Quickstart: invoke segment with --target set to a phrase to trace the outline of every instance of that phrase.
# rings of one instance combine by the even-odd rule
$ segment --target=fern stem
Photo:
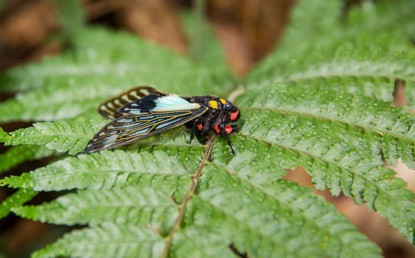
[[[166,243],[163,250],[162,255],[163,258],[167,258],[170,248],[172,240],[174,235],[180,227],[186,210],[187,205],[190,200],[194,194],[198,185],[200,177],[201,177],[203,169],[210,160],[213,146],[217,138],[217,134],[213,134],[206,145],[204,153],[202,160],[197,169],[193,177],[192,182],[188,191],[181,205],[179,213],[174,225],[170,231],[166,239]]]

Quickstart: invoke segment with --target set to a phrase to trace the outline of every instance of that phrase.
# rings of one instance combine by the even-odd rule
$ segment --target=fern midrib
[[[30,108],[34,110],[35,112],[40,110],[45,111],[55,111],[52,109],[56,109],[57,106],[61,107],[64,106],[82,106],[83,110],[78,113],[81,114],[89,112],[87,111],[92,111],[97,106],[100,101],[104,99],[103,97],[79,98],[68,98],[67,101],[47,101],[47,103],[40,101],[35,104],[29,104]],[[25,101],[17,100],[13,99],[0,104],[0,110],[10,109],[10,103],[15,106],[25,106]],[[9,117],[15,118],[15,113],[10,116],[4,116],[0,121],[4,121],[7,122]],[[23,112],[18,112],[18,119],[20,120],[24,119],[20,116],[23,114],[27,114],[27,110]],[[31,115],[30,119],[33,120],[33,118]],[[42,118],[37,120],[43,120]],[[31,112],[33,111],[28,111]],[[72,117],[67,117],[70,118]]]
[[[389,135],[395,138],[414,143],[415,139],[413,139],[405,135],[399,134],[393,132],[380,129],[357,123],[355,123],[345,120],[328,116],[324,116],[315,114],[310,112],[300,111],[296,111],[292,109],[276,108],[251,107],[244,107],[240,109],[247,110],[262,111],[266,110],[272,112],[277,112],[282,114],[299,115],[307,117],[311,117],[317,119],[325,121],[342,123],[351,126],[359,128],[369,132],[373,132],[377,133],[381,135]],[[396,121],[394,127],[397,125]]]
[[[332,239],[340,242],[341,248],[348,243],[343,242],[344,239],[340,238],[340,239],[329,231],[327,227],[323,227],[319,225],[314,221],[307,217],[305,215],[302,211],[297,211],[287,204],[278,199],[276,196],[261,188],[249,181],[239,176],[240,175],[236,172],[229,170],[226,166],[220,165],[216,163],[211,162],[209,163],[224,171],[235,178],[240,182],[253,188],[262,193],[270,199],[274,201],[279,204],[287,210],[291,211],[294,214],[299,214],[305,222],[306,221],[310,225],[318,230],[318,232],[325,232],[329,235],[333,237]],[[347,246],[351,249],[357,254],[360,254],[360,250],[356,250],[351,246]]]
[[[213,146],[217,138],[217,134],[213,134],[210,138],[206,145],[203,157],[196,171],[193,175],[193,179],[188,191],[185,196],[180,208],[179,213],[174,225],[170,231],[165,239],[165,245],[162,252],[162,257],[166,258],[168,257],[171,245],[174,235],[180,227],[187,207],[188,203],[193,196],[195,192],[199,182],[199,180],[202,174],[203,169],[211,157]]]
[[[110,72],[118,75],[125,74],[133,74],[138,71],[149,70],[148,66],[144,65],[137,65],[137,63],[129,62],[121,62],[111,63],[110,60],[95,60],[99,62],[99,66],[93,65],[97,63],[86,63],[85,65],[79,64],[76,65],[42,66],[42,69],[36,69],[34,77],[56,77],[79,76],[85,76],[105,74],[106,75]]]
[[[248,138],[265,143],[272,146],[278,146],[285,149],[290,150],[300,155],[305,155],[317,160],[320,160],[326,163],[338,168],[343,171],[347,171],[349,174],[360,177],[362,179],[369,184],[373,185],[380,192],[392,202],[389,202],[395,204],[397,203],[393,197],[389,195],[387,191],[380,187],[369,179],[358,173],[353,171],[353,169],[344,167],[340,165],[326,159],[325,158],[316,156],[306,151],[297,149],[283,144],[273,142],[246,134],[240,133],[240,135],[242,135]],[[410,212],[412,211],[405,209],[405,211],[410,213],[412,215],[410,216],[406,216],[409,217],[414,217],[415,215]],[[378,195],[376,195],[377,199]],[[398,207],[401,208],[403,207]]]
[[[398,79],[402,79],[408,81],[415,81],[415,77],[411,77],[410,75],[406,74],[399,74],[391,73],[391,74],[371,72],[372,73],[347,72],[341,72],[337,70],[347,71],[350,66],[354,66],[356,62],[354,63],[343,62],[339,63],[335,62],[333,63],[320,63],[318,66],[320,69],[304,69],[301,71],[290,74],[291,75],[282,76],[269,80],[270,82],[287,83],[299,82],[304,81],[318,79],[341,78],[347,77],[358,78],[374,78],[376,77],[391,80]],[[336,70],[329,70],[328,72],[322,71],[322,68],[328,67],[332,67],[336,67]],[[366,66],[372,67],[380,63],[364,62]],[[391,65],[389,64],[385,66],[384,65],[378,66],[383,68],[383,70],[390,70]],[[392,64],[396,66],[399,64]]]
[[[87,170],[76,170],[77,172],[75,173],[94,174],[102,175],[102,173],[109,173],[109,174],[113,173],[117,173],[117,174],[121,173],[136,174],[145,176],[149,176],[153,175],[156,176],[158,175],[163,176],[184,177],[192,177],[192,174],[178,173],[173,171],[168,173],[152,172],[148,172],[148,169],[144,172],[137,170],[125,170],[121,169],[119,170],[108,170],[102,169],[104,170],[91,170],[85,169]],[[74,173],[70,174],[67,174],[59,175],[59,177],[66,176],[72,176],[76,174]],[[56,176],[46,177],[47,176],[41,178],[44,179],[56,178]]]
[[[104,100],[112,95],[105,91],[100,92],[94,94],[96,95],[79,94],[75,95],[68,95],[64,98],[54,98],[54,96],[48,96],[48,101],[39,101],[39,103],[36,103],[36,107],[45,109],[52,104],[58,105],[73,104],[82,104],[84,105],[89,102],[92,104],[96,104],[96,107],[100,101],[104,101]],[[29,95],[30,96],[25,96],[21,98],[12,99],[3,103],[7,104],[8,102],[15,103],[24,103],[34,97]],[[71,89],[71,91],[76,91],[76,89]],[[65,92],[61,92],[61,94],[65,94]]]
[[[82,136],[83,134],[78,132],[74,132],[68,133],[65,130],[65,134],[53,133],[47,133],[41,132],[43,133],[39,136],[31,138],[29,138],[29,140],[34,138],[35,139],[51,138],[55,138],[62,139],[62,141],[64,141],[60,146],[67,140],[69,139],[72,141],[77,141],[82,140],[89,141],[91,137],[86,136]],[[16,145],[27,142],[28,141],[22,141],[20,140],[16,141],[12,141],[13,137],[12,137],[5,143],[8,145]],[[38,129],[34,129],[39,132],[43,130],[42,129]],[[53,142],[54,141],[50,141],[46,143]],[[19,142],[16,144],[14,143]],[[23,138],[26,139],[28,138]]]
[[[15,145],[24,144],[28,142],[31,142],[39,140],[39,139],[50,138],[54,139],[54,141],[50,141],[45,144],[56,141],[59,139],[63,142],[59,146],[59,147],[69,140],[70,141],[75,141],[74,146],[81,140],[86,141],[90,140],[91,136],[89,136],[85,127],[94,128],[94,125],[92,125],[92,121],[81,125],[81,126],[75,129],[69,121],[68,125],[71,129],[66,131],[65,127],[60,124],[56,123],[53,124],[56,128],[49,130],[46,128],[36,128],[36,124],[32,127],[28,129],[33,130],[37,133],[41,134],[33,137],[23,137],[22,141],[22,135],[17,136],[19,137],[13,137],[17,134],[23,134],[23,135],[27,133],[27,129],[19,129],[9,134],[12,136],[5,140],[5,145]],[[56,132],[56,130],[61,130],[61,132]],[[52,122],[46,122],[46,124]],[[63,130],[64,134],[61,134]],[[58,149],[57,147],[53,149]]]
[[[83,172],[81,173],[88,174],[103,175],[103,173],[114,174],[125,173],[134,174],[142,176],[158,176],[179,177],[192,177],[192,174],[180,174],[172,172],[170,173],[158,173],[144,172],[140,172],[136,170],[77,170],[77,173]],[[63,174],[59,175],[60,180],[61,179],[68,178],[74,176],[78,176],[74,173],[70,173],[72,174]],[[56,175],[51,175],[49,176],[42,176],[42,181],[44,181],[50,179],[56,179]],[[33,180],[32,185],[34,181],[38,181],[40,179],[37,179],[33,176],[31,176]],[[0,179],[0,185],[4,184],[4,179]],[[7,185],[15,186],[14,185],[16,184],[12,183],[11,184],[7,183]],[[21,187],[21,185],[17,185],[17,187]],[[10,177],[11,180],[14,177]],[[86,172],[88,173],[83,173]],[[87,188],[89,187],[84,187]]]
[[[103,208],[101,207],[108,208],[138,208],[143,209],[148,208],[152,209],[163,208],[173,208],[177,206],[167,203],[154,205],[152,204],[139,204],[141,205],[135,204],[127,204],[123,203],[119,200],[118,199],[118,203],[114,204],[115,203],[109,204],[106,203],[102,204],[96,205],[88,203],[84,203],[87,204],[81,207],[77,207],[80,209],[90,209]],[[74,213],[78,213],[82,214],[82,211],[79,210]],[[63,204],[61,208],[65,208]]]
[[[125,243],[131,245],[141,245],[141,242],[160,242],[161,240],[162,239],[157,239],[141,238],[140,241],[137,241],[137,239],[131,240],[127,240],[124,238],[117,241],[117,238],[113,236],[112,238],[106,239],[104,239],[108,241],[104,241],[103,239],[98,240],[99,244],[104,243],[112,244],[110,243],[112,243],[120,245],[125,244]],[[79,246],[82,241],[80,241],[76,243],[76,248],[79,249]],[[53,256],[51,257],[55,257],[57,256]],[[90,243],[89,245],[86,246],[90,246]],[[157,232],[154,233],[157,234]]]
[[[204,147],[204,145],[198,144],[194,144],[180,143],[176,144],[172,143],[165,144],[161,143],[156,143],[157,142],[153,143],[140,143],[140,146],[144,146],[146,147],[151,146],[176,147],[185,147],[196,148],[200,149]],[[128,149],[127,150],[128,152]]]

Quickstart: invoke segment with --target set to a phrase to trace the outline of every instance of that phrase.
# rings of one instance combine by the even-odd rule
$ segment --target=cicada
[[[236,122],[240,117],[240,110],[229,101],[213,96],[201,96],[185,97],[172,94],[163,93],[151,87],[145,86],[132,89],[117,96],[99,105],[98,112],[104,117],[112,120],[99,131],[88,144],[83,153],[97,152],[103,150],[116,148],[156,134],[158,134],[179,126],[184,125],[191,130],[191,135],[189,141],[190,143],[196,134],[199,141],[204,144],[211,133],[215,133],[225,137],[232,152],[235,153],[228,135],[239,131],[238,126],[232,123]]]

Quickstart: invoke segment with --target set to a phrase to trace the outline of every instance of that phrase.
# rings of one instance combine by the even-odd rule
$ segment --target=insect
[[[189,142],[191,142],[195,135],[203,145],[210,134],[216,133],[221,135],[226,138],[232,152],[235,153],[228,135],[239,131],[238,126],[232,123],[237,121],[240,117],[240,112],[238,108],[230,102],[224,99],[213,96],[204,96],[184,97],[173,94],[165,94],[151,87],[145,86],[132,89],[117,96],[101,104],[98,108],[98,111],[103,117],[113,119],[99,131],[88,144],[83,153],[97,152],[106,149],[111,149],[128,144],[141,139],[166,131],[184,124],[187,127],[192,131]]]

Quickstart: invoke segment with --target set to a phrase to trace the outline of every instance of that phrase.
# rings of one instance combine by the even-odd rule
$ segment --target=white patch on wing
[[[196,103],[191,103],[184,99],[176,95],[168,95],[166,96],[157,98],[155,101],[155,107],[149,111],[165,111],[186,110],[192,110],[199,109],[200,105]],[[135,103],[131,103],[127,104],[129,107],[123,107],[123,113],[126,113],[134,115],[138,115],[142,114],[141,110],[142,109],[138,108],[141,104]]]
[[[127,113],[135,115],[141,114],[140,110],[136,109],[138,110],[130,110],[129,108],[125,108],[124,111],[127,111]]]
[[[129,123],[134,122],[134,119],[132,118],[124,118],[120,119],[116,122],[125,123]]]
[[[183,110],[187,110],[196,109],[200,108],[200,105],[196,103],[191,103],[184,99],[178,96],[174,95],[169,95],[167,96],[158,98],[156,101],[156,107],[151,111],[162,111]]]

